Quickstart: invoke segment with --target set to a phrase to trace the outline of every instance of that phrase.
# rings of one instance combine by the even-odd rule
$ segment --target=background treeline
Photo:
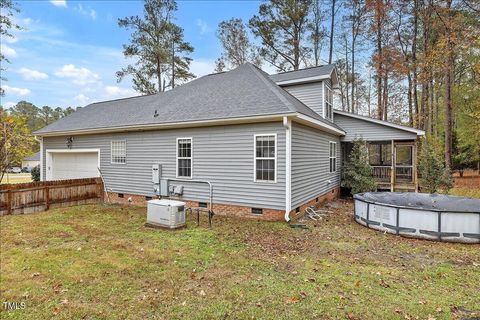
[[[424,130],[432,150],[444,159],[444,165],[448,168],[480,167],[480,1],[424,0],[361,0],[343,1],[339,0],[311,1],[273,0],[261,3],[257,14],[245,22],[235,18],[220,23],[217,34],[224,51],[217,61],[217,71],[230,69],[248,61],[260,66],[271,63],[279,72],[331,63],[336,63],[340,82],[336,107],[345,111],[363,114],[380,119],[408,125]]]
[[[27,101],[21,101],[7,110],[0,106],[0,121],[1,125],[0,144],[0,180],[2,179],[6,169],[11,166],[19,166],[23,158],[39,151],[40,147],[39,143],[31,133],[51,123],[76,111],[80,107],[74,108],[71,107],[63,108],[58,107],[54,109],[48,106],[38,107]]]
[[[260,67],[272,67],[280,72],[332,63],[337,65],[339,81],[336,108],[422,129],[426,131],[429,148],[443,159],[444,166],[448,169],[476,167],[480,170],[480,0],[268,0],[260,3],[257,13],[244,22],[235,16],[219,23],[217,33],[222,51],[216,62],[216,72],[230,70],[248,61]],[[117,20],[120,28],[131,30],[129,42],[123,46],[125,57],[133,62],[115,74],[118,80],[132,79],[133,88],[141,94],[152,94],[172,88],[196,77],[190,71],[191,56],[194,48],[184,37],[183,28],[176,23],[177,4],[175,0],[145,0],[143,14]],[[32,129],[62,116],[58,110],[43,109],[33,112],[22,106],[23,114],[28,117],[28,124]],[[6,10],[5,5],[12,1],[2,1],[3,11],[11,14],[2,14],[2,31],[19,26],[6,23],[16,10]],[[20,112],[14,107],[12,113]]]
[[[28,129],[31,132],[35,131],[43,127],[52,123],[57,120],[70,114],[81,108],[82,107],[75,107],[77,108],[69,107],[65,108],[57,107],[54,109],[48,106],[38,107],[31,103],[26,101],[22,100],[12,107],[6,110],[4,110],[0,105],[0,112],[16,117],[23,118]]]

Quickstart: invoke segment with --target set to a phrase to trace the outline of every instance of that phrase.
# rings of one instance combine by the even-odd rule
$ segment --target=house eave
[[[282,86],[294,85],[298,84],[314,82],[323,80],[328,79],[330,78],[331,74],[327,74],[329,75],[324,75],[311,77],[301,78],[291,80],[287,80],[275,82],[277,85]]]
[[[346,132],[338,129],[321,121],[315,119],[311,117],[301,114],[297,114],[297,115],[293,120],[296,122],[310,126],[321,130],[338,136],[342,136],[346,135]]]
[[[327,79],[331,79],[332,81],[332,88],[337,90],[338,86],[338,76],[336,70],[336,68],[334,68],[327,74],[325,74],[317,76],[307,77],[295,79],[281,81],[275,82],[277,85],[281,86],[285,86],[301,84],[322,81]]]
[[[71,135],[77,135],[96,134],[120,132],[141,131],[172,129],[215,126],[226,125],[250,123],[282,121],[284,116],[296,116],[298,113],[282,113],[278,114],[274,114],[257,116],[229,118],[178,122],[155,124],[146,124],[123,126],[119,126],[103,128],[92,128],[72,130],[54,131],[42,133],[43,132],[34,132],[33,134],[37,137],[49,137]]]

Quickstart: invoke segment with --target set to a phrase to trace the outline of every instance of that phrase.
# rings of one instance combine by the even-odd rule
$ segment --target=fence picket
[[[90,201],[100,202],[103,201],[103,186],[101,178],[85,178],[81,179],[51,181],[37,182],[18,184],[12,184],[0,185],[0,215],[33,212],[48,210],[53,206],[57,205],[73,205]]]

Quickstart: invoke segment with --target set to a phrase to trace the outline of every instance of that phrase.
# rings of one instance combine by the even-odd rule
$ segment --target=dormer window
[[[329,85],[329,84],[326,83],[324,86],[325,90],[325,108],[324,113],[325,111],[324,117],[332,121],[333,121],[333,93]]]

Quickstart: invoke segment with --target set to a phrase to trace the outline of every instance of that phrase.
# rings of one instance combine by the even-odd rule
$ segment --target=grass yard
[[[146,209],[137,207],[90,205],[58,209],[36,214],[1,217],[1,301],[26,302],[25,310],[1,311],[0,318],[27,319],[147,319],[462,319],[478,319],[480,315],[480,246],[442,243],[402,238],[381,233],[356,224],[351,218],[352,206],[350,201],[340,200],[331,204],[332,215],[318,223],[309,222],[309,230],[289,228],[288,224],[238,220],[234,218],[215,217],[213,229],[206,228],[205,218],[201,227],[196,227],[190,216],[187,229],[172,231],[144,228]]]
[[[25,183],[32,182],[31,175],[30,173],[16,173],[18,174],[12,173],[5,173],[4,177],[3,178],[0,183],[1,184],[5,184],[9,183],[10,184]]]

